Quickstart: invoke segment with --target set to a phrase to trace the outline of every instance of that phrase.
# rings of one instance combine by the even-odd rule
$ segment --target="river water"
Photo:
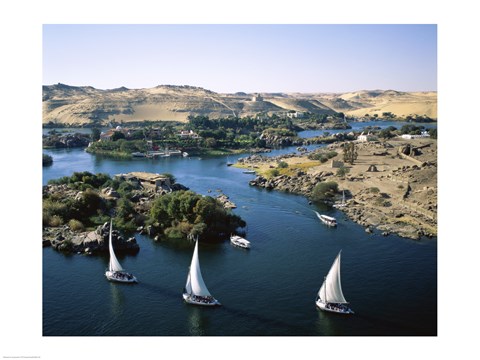
[[[310,204],[305,197],[250,187],[247,182],[255,176],[243,174],[241,169],[226,166],[227,157],[117,160],[91,155],[80,149],[44,150],[53,158],[53,165],[43,168],[43,182],[80,171],[114,174],[138,171],[174,174],[178,182],[201,194],[215,196],[220,189],[238,205],[234,212],[247,221],[247,238],[253,246],[249,251],[234,247],[227,241],[215,245],[200,244],[199,254],[203,277],[210,291],[224,306],[216,308],[197,307],[183,303],[182,294],[194,246],[183,247],[165,242],[157,243],[145,236],[135,235],[141,249],[137,255],[127,255],[119,258],[122,266],[136,275],[140,283],[133,285],[109,283],[104,276],[109,257],[60,254],[51,248],[43,248],[43,336],[111,335],[130,336],[181,336],[198,335],[231,336],[414,335],[437,335],[437,239],[408,240],[392,235],[384,237],[377,233],[367,234],[362,227],[349,220],[338,210]],[[356,315],[346,316],[322,312],[315,307],[315,296],[336,255],[342,250],[342,286],[344,294]],[[336,217],[339,223],[337,228],[331,229],[320,223],[312,209]],[[271,155],[294,151],[294,149],[274,150]]]

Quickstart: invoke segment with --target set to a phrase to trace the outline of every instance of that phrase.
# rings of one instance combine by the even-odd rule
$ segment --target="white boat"
[[[248,249],[250,248],[250,242],[247,240],[237,235],[231,235],[230,240],[233,245],[243,248]]]
[[[220,302],[213,297],[208,290],[205,284],[201,273],[199,260],[198,255],[198,239],[197,239],[186,283],[183,294],[183,298],[187,303],[197,305],[206,306],[210,306],[221,305]]]
[[[343,294],[341,286],[340,271],[341,251],[340,251],[333,263],[326,277],[324,277],[324,281],[318,292],[315,302],[317,307],[324,311],[332,312],[342,314],[354,314],[347,304],[348,304]]]
[[[132,157],[146,157],[146,154],[141,152],[133,152],[131,153]]]
[[[137,281],[136,277],[131,274],[127,272],[123,269],[115,255],[112,242],[112,219],[110,223],[109,242],[109,249],[110,257],[109,266],[105,273],[108,280],[113,281],[124,283],[136,283]]]
[[[342,194],[342,199],[341,203],[338,204],[334,204],[333,207],[337,208],[341,208],[346,206],[345,197],[345,191],[343,191]]]
[[[257,172],[254,170],[246,170],[242,172],[245,174],[254,174]]]
[[[317,213],[319,212],[314,211],[319,219],[325,224],[328,226],[334,227],[337,226],[337,222],[335,218],[325,215]]]

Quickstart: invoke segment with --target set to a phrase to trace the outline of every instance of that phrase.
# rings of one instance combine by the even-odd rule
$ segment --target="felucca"
[[[351,314],[355,313],[347,306],[348,303],[345,298],[342,291],[340,275],[340,271],[341,251],[340,251],[333,263],[327,275],[324,279],[324,281],[318,292],[316,299],[316,306],[325,311],[343,314]]]
[[[131,274],[127,272],[123,269],[115,255],[112,242],[112,219],[110,223],[109,240],[109,249],[110,257],[109,266],[105,273],[108,280],[117,282],[126,283],[136,283],[137,281],[136,277]]]
[[[198,255],[198,239],[196,239],[195,247],[186,283],[183,294],[183,298],[187,303],[196,305],[209,306],[221,305],[219,301],[214,298],[210,293],[204,282],[201,272],[199,260]]]

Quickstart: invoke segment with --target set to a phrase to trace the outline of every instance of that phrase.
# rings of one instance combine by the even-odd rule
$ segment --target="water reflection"
[[[314,305],[316,309],[318,315],[317,320],[315,323],[315,327],[318,334],[319,335],[329,336],[330,335],[339,335],[339,329],[336,329],[335,324],[331,316],[335,317],[342,316],[337,314],[330,314],[323,311],[319,309]]]
[[[123,292],[121,288],[117,284],[111,283],[110,282],[111,304],[111,314],[116,318],[120,317],[122,314],[124,309],[125,301],[125,297]]]
[[[195,306],[189,306],[188,313],[188,326],[189,334],[195,336],[201,336],[206,335],[206,326],[208,323],[208,317],[204,317],[201,309]]]

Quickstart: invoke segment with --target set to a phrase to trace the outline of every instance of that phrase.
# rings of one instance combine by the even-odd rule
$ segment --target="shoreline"
[[[346,206],[338,208],[349,218],[365,228],[368,233],[375,229],[383,235],[396,234],[402,237],[418,240],[422,237],[437,237],[437,141],[432,139],[405,140],[400,137],[383,142],[374,142],[356,143],[358,155],[354,165],[343,164],[349,172],[343,176],[337,175],[338,167],[334,167],[343,161],[343,143],[337,143],[327,146],[326,150],[334,151],[338,154],[330,160],[322,163],[308,159],[308,153],[300,154],[289,154],[271,158],[256,155],[241,159],[233,166],[255,170],[257,177],[249,185],[304,195],[309,199],[316,184],[325,181],[332,181],[338,184],[339,192],[335,199],[340,202],[342,191],[346,193]],[[418,149],[415,156],[404,155],[405,149]],[[287,163],[287,167],[279,168],[279,162]]]

